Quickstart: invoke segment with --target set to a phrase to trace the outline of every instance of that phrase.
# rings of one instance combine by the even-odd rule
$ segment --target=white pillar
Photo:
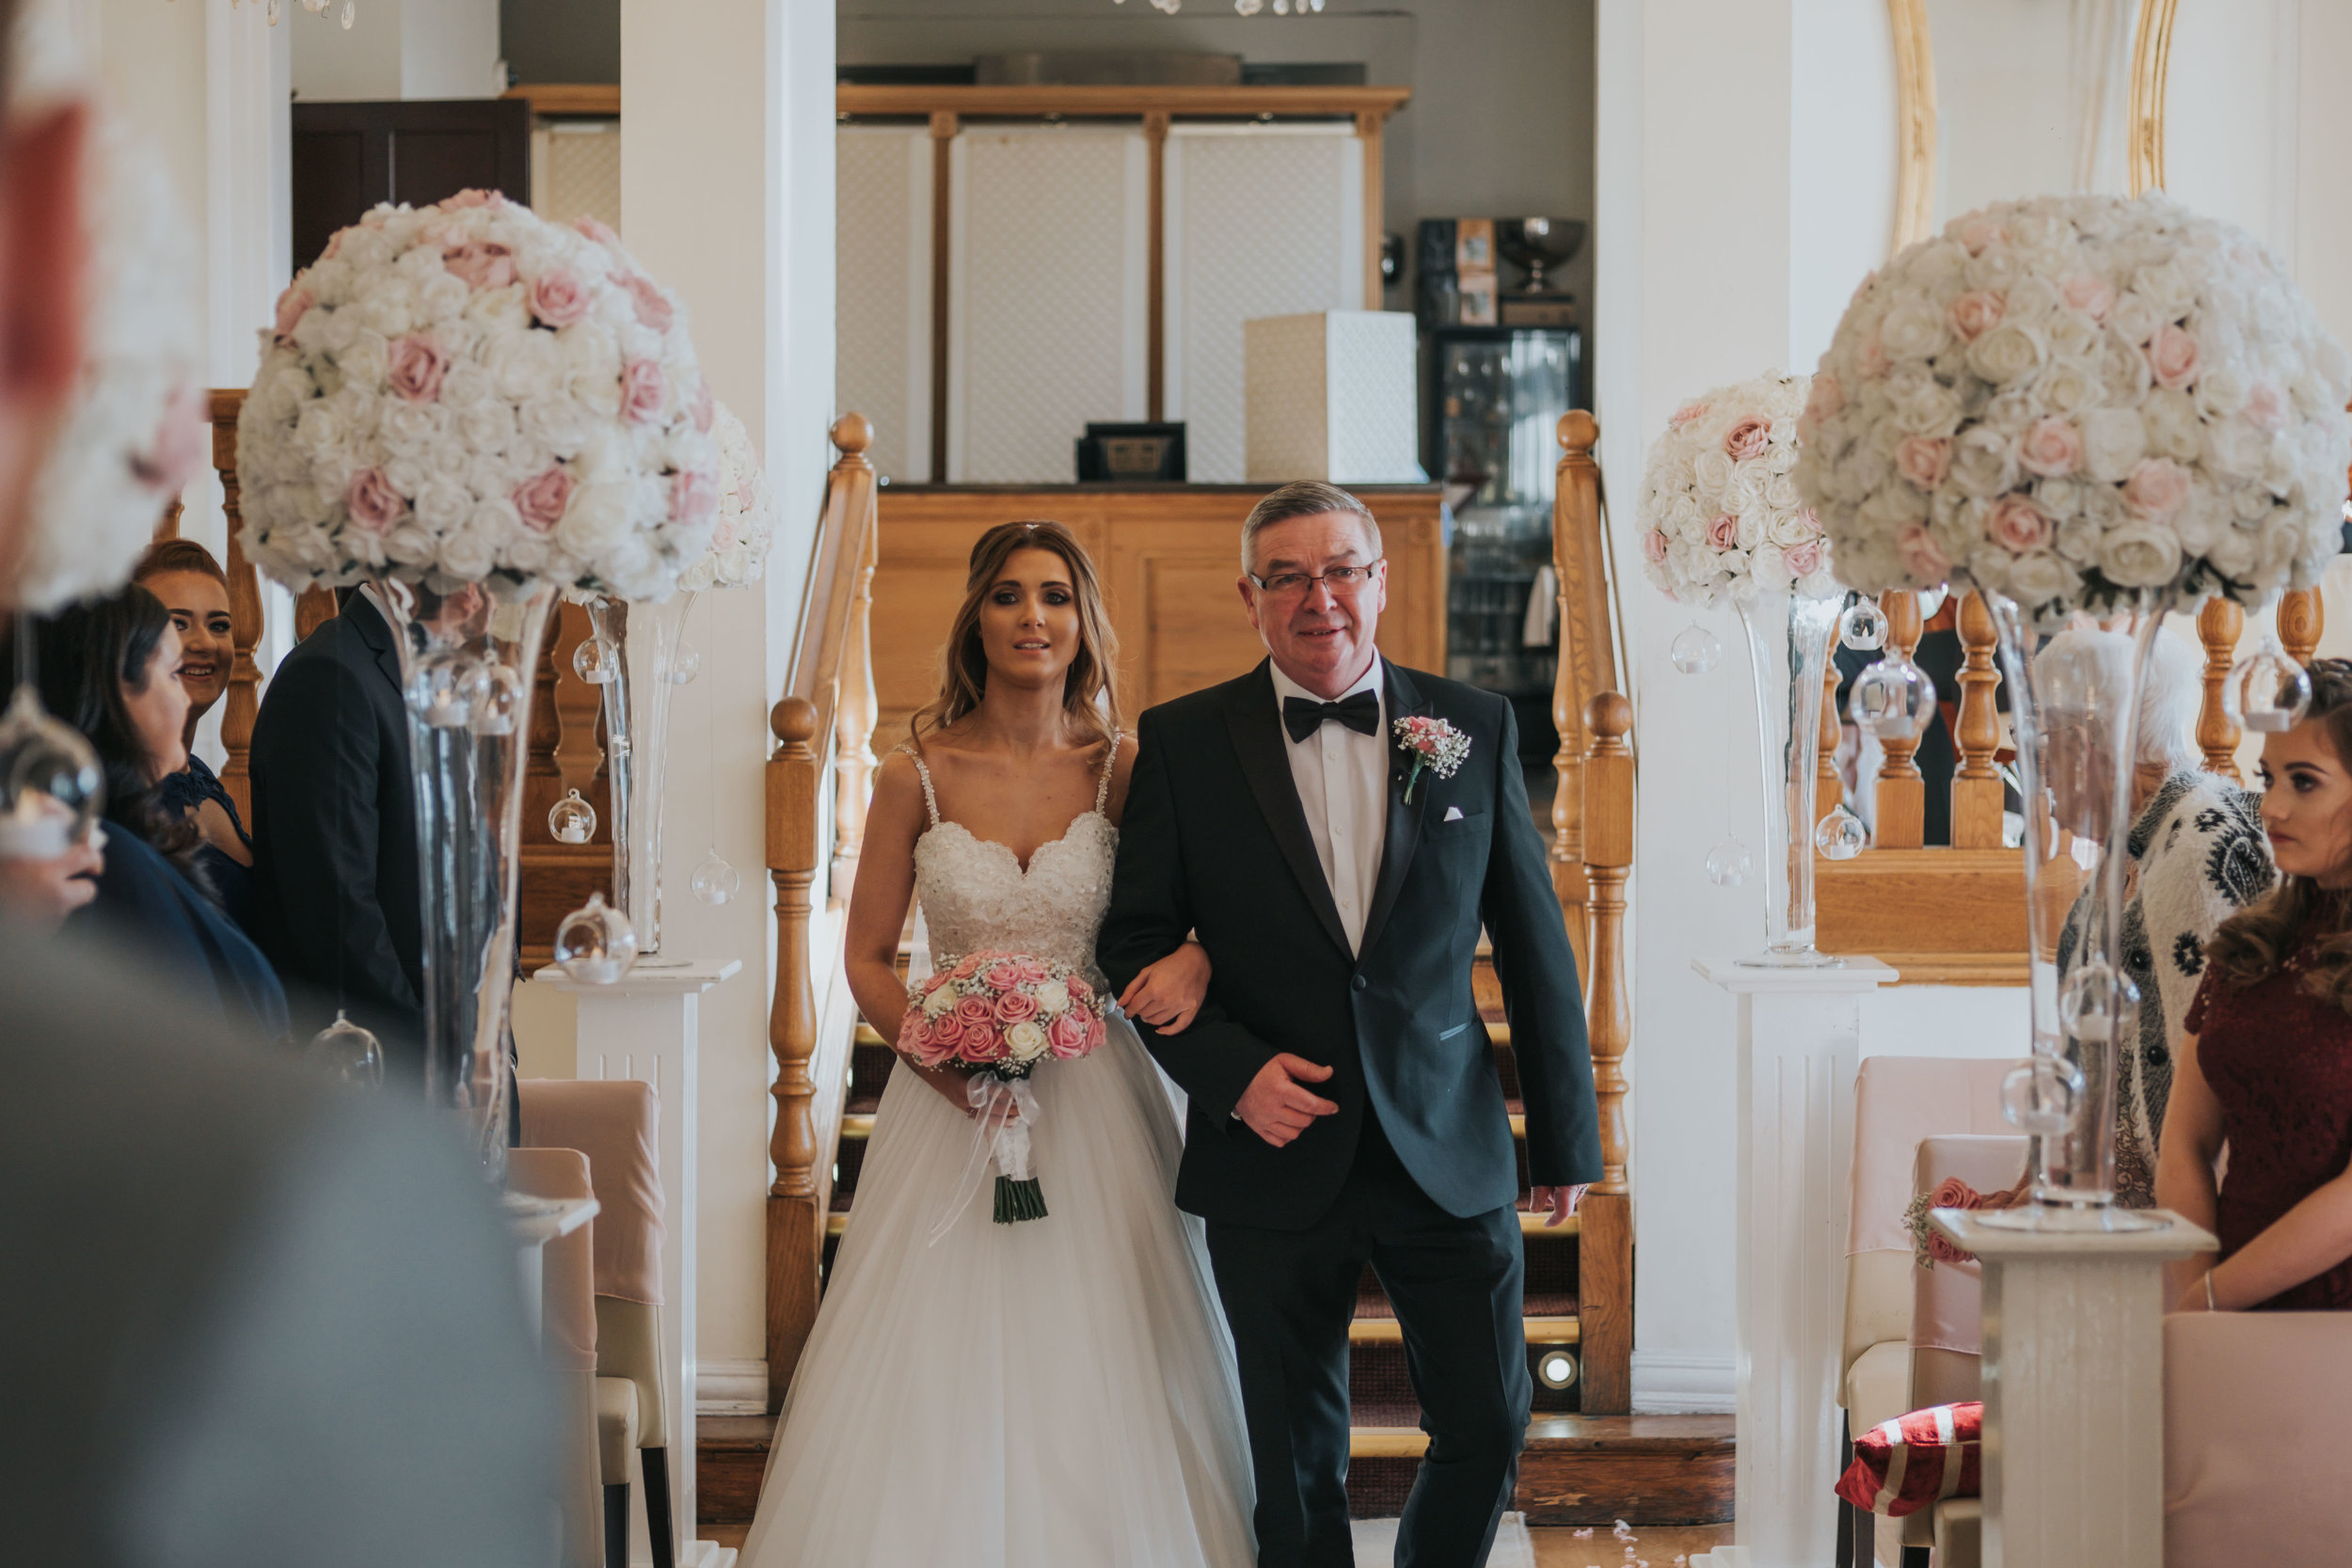
[[[657,1157],[665,1207],[661,1324],[664,1380],[672,1391],[668,1460],[679,1568],[728,1568],[736,1553],[696,1539],[695,1378],[697,1326],[700,1004],[703,994],[741,971],[739,959],[720,962],[667,961],[640,964],[614,986],[579,986],[556,966],[539,971],[533,979],[576,993],[578,1009],[573,1076],[584,1080],[631,1079],[652,1085],[659,1101]],[[630,1513],[630,1562],[639,1566],[652,1562],[642,1504]]]
[[[2168,1211],[2155,1212],[2166,1228],[2116,1232],[2040,1232],[1999,1228],[1977,1212],[1935,1210],[1933,1227],[1982,1263],[1983,1568],[2141,1568],[2164,1560],[2163,1264],[2217,1249],[2216,1238]]]
[[[1736,1546],[1702,1557],[1706,1568],[1828,1568],[1836,1555],[1839,1409],[1837,1392],[1861,997],[1898,978],[1895,971],[1871,958],[1851,958],[1839,969],[1791,970],[1698,960],[1697,973],[1737,998],[1737,1356]]]

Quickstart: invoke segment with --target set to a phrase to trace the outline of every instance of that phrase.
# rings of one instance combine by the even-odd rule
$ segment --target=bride
[[[931,1243],[934,1226],[985,1179],[964,1167],[976,1135],[961,1074],[898,1060],[887,1085],[821,1311],[798,1364],[741,1563],[753,1568],[1247,1568],[1252,1560],[1250,1474],[1230,1339],[1215,1298],[1198,1223],[1172,1205],[1181,1135],[1158,1076],[1131,1025],[1114,1012],[1104,1046],[1083,1059],[1046,1062],[1035,1076],[1034,1165],[1049,1212],[1043,1220],[999,1226],[983,1193]],[[910,1003],[893,964],[912,895],[920,898],[935,966],[973,950],[1018,951],[1082,970],[1100,987],[1093,942],[1107,901],[1134,743],[1117,733],[1113,642],[1091,561],[1059,523],[1000,524],[975,546],[964,599],[947,636],[941,690],[878,773],[848,926],[848,980],[867,1022],[893,1040]],[[1186,1024],[1206,986],[1207,960],[1189,943],[1136,978],[1120,1006],[1157,1023]]]

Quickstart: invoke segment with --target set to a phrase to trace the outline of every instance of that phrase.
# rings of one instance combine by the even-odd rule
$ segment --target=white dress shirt
[[[1379,700],[1381,723],[1373,735],[1362,735],[1331,719],[1301,741],[1291,741],[1286,728],[1283,732],[1292,775],[1319,861],[1352,951],[1359,951],[1385,843],[1389,763],[1388,721],[1383,661],[1376,653],[1366,673],[1338,697],[1371,690]],[[1278,665],[1269,662],[1278,711],[1285,699],[1295,697],[1320,704],[1323,700],[1286,676]]]

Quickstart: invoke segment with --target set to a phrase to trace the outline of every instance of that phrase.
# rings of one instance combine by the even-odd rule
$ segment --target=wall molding
[[[695,1412],[699,1416],[765,1416],[768,1409],[768,1369],[766,1359],[703,1359],[697,1361]]]
[[[1697,1413],[1731,1413],[1737,1405],[1737,1373],[1735,1356],[1636,1351],[1632,1356],[1632,1408],[1638,1414]]]

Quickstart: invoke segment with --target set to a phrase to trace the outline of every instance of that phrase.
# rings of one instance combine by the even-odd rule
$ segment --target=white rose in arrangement
[[[749,434],[739,418],[723,404],[714,408],[712,429],[720,452],[718,517],[708,552],[689,564],[678,580],[682,591],[741,586],[759,579],[773,537],[778,510],[774,495]]]
[[[282,295],[238,430],[246,556],[288,587],[338,586],[389,575],[440,591],[478,581],[510,601],[546,586],[638,599],[668,598],[685,567],[707,558],[723,499],[713,406],[695,361],[681,307],[644,274],[602,224],[556,227],[498,195],[469,191],[427,209],[380,207],[339,235]]]
[[[2285,587],[2310,588],[2339,546],[2352,440],[2352,363],[2275,259],[2241,230],[2153,198],[2059,197],[1994,206],[1953,221],[1943,235],[1905,249],[1856,293],[1814,379],[1793,478],[1834,545],[1839,580],[1867,593],[1954,581],[2010,597],[2045,628],[2078,610],[2104,611],[2149,601],[2185,602],[2214,592],[2252,606]]]
[[[1005,1040],[1014,1061],[1021,1062],[1033,1061],[1042,1056],[1049,1050],[1050,1041],[1046,1031],[1034,1021],[1025,1021],[1012,1024],[1005,1030]]]
[[[1807,404],[1808,378],[1774,374],[1709,392],[1683,405],[1651,450],[1641,505],[1642,545],[1645,573],[1653,583],[1677,600],[1703,608],[1722,597],[1791,589],[1812,597],[1838,592],[1829,567],[1829,548],[1812,509],[1783,476],[1797,465],[1797,415]]]

